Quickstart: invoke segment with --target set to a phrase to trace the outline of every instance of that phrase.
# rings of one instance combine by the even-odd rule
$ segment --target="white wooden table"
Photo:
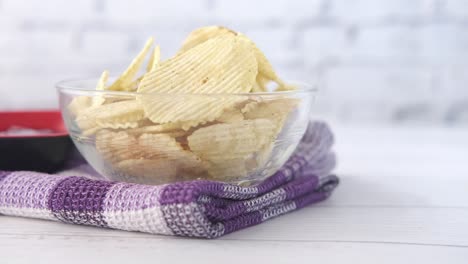
[[[247,263],[258,261],[267,263],[468,263],[468,128],[397,128],[335,127],[337,138],[336,150],[339,154],[339,166],[337,170],[342,180],[341,185],[328,201],[215,240],[185,239],[70,225],[60,223],[0,216],[0,263],[145,263]]]

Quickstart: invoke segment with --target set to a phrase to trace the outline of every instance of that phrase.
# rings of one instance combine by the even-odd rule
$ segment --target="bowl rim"
[[[284,91],[263,92],[243,93],[176,93],[152,93],[144,92],[146,93],[123,91],[95,90],[94,87],[81,87],[74,85],[70,84],[74,82],[85,81],[90,81],[95,80],[97,84],[98,78],[70,78],[57,82],[55,86],[59,93],[67,93],[79,95],[106,95],[127,96],[156,95],[185,96],[183,95],[191,96],[195,95],[200,96],[272,96],[285,95],[308,94],[314,94],[318,92],[316,86],[302,81],[298,81],[288,80],[286,83],[299,86],[302,88],[296,90]]]

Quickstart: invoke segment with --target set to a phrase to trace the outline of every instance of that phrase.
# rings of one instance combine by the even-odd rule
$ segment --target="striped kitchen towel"
[[[245,187],[218,182],[201,180],[175,183],[157,186],[153,186],[121,182],[114,182],[91,178],[82,171],[89,165],[82,165],[55,175],[24,171],[9,172],[0,170],[0,214],[54,220],[69,223],[159,234],[208,238],[215,238],[251,226],[261,223],[269,219],[326,199],[338,184],[338,178],[330,173],[335,165],[335,156],[331,150],[333,135],[326,124],[319,122],[310,124],[302,140],[292,156],[283,167],[272,176],[257,185]]]

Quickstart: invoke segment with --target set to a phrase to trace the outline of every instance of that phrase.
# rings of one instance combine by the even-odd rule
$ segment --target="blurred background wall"
[[[105,68],[118,75],[140,48],[148,36],[154,36],[162,48],[163,58],[174,54],[186,34],[195,27],[213,24],[225,25],[248,35],[264,50],[281,76],[290,79],[312,81],[318,78],[320,91],[314,114],[344,122],[353,122],[450,125],[468,124],[468,0],[232,0],[78,0],[0,0],[0,109],[56,107],[55,82],[69,77],[98,76]]]

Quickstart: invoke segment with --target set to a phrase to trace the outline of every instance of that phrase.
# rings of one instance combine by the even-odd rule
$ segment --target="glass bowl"
[[[308,123],[311,105],[315,94],[315,88],[302,83],[292,83],[298,90],[291,91],[233,94],[180,94],[144,93],[94,90],[97,79],[63,81],[57,84],[62,115],[70,135],[77,148],[92,167],[106,178],[111,180],[150,184],[163,184],[173,182],[199,179],[220,181],[241,185],[252,185],[272,175],[288,160],[305,132]]]

